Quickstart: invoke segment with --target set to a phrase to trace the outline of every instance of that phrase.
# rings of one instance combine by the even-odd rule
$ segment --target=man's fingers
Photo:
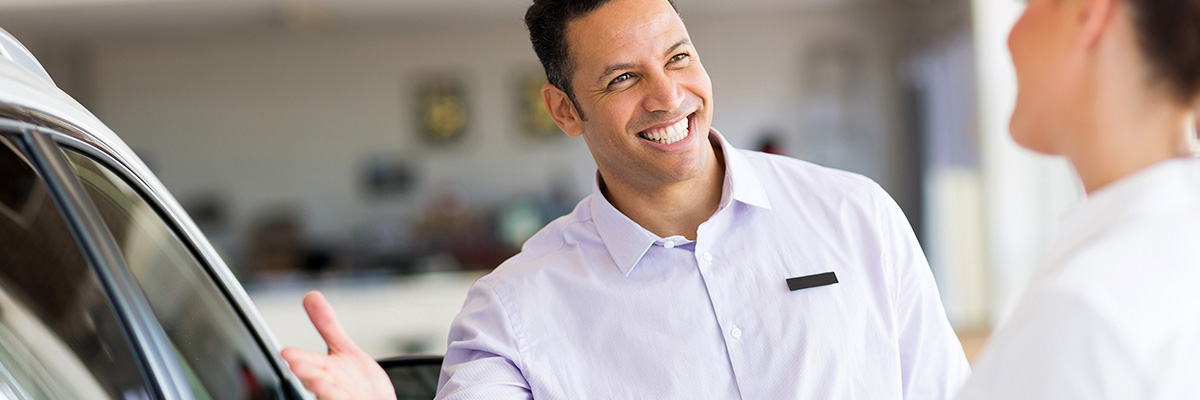
[[[331,306],[319,291],[311,291],[304,296],[303,303],[304,307],[311,321],[328,346],[330,353],[355,350],[357,346],[353,343],[338,322]]]
[[[305,388],[317,395],[318,399],[323,400],[328,400],[351,399],[335,378],[324,371],[303,370],[296,374]]]
[[[326,367],[329,356],[295,348],[287,348],[281,353],[288,362],[289,368],[307,389],[317,395],[319,400],[332,400],[349,398],[339,384],[337,379]]]
[[[310,380],[302,380],[302,382],[308,390],[316,394],[319,400],[353,400],[349,394],[338,385],[336,381],[328,377],[318,377]]]
[[[328,361],[328,355],[316,353],[311,351],[293,347],[288,347],[281,350],[281,355],[287,362],[290,366],[301,365],[313,365],[324,368]]]
[[[328,376],[329,372],[320,366],[313,364],[306,364],[298,363],[296,364],[290,364],[289,367],[295,376],[303,381],[307,381],[319,378],[324,378]]]

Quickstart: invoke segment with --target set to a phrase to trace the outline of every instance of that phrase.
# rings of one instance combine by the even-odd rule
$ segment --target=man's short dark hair
[[[571,88],[570,77],[573,72],[566,37],[566,27],[572,21],[585,16],[611,0],[535,0],[528,9],[524,20],[530,34],[530,40],[535,51],[544,68],[549,83],[565,92],[579,113],[579,107]],[[665,0],[674,8],[673,0]]]

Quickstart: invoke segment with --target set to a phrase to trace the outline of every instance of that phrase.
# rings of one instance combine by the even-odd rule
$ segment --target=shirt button
[[[707,252],[705,253],[704,253],[702,257],[703,257],[704,261],[712,263],[713,258],[712,254]]]
[[[663,246],[667,249],[671,249],[675,247],[675,242],[671,240],[668,240],[664,242]]]
[[[739,327],[735,327],[731,329],[730,334],[734,339],[740,339],[742,335],[742,331]]]

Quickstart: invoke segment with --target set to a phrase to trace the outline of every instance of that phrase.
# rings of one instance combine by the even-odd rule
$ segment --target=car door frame
[[[186,377],[172,352],[165,333],[157,322],[148,302],[121,258],[119,249],[108,232],[95,207],[74,175],[57,144],[42,127],[14,120],[0,120],[0,132],[11,136],[27,157],[60,211],[67,226],[104,291],[107,299],[119,321],[141,370],[151,396],[158,399],[193,399],[192,393],[181,389],[188,387]]]
[[[268,360],[279,379],[284,398],[294,399],[305,398],[299,382],[288,370],[278,354],[278,345],[243,289],[212,247],[190,220],[185,223],[173,213],[167,212],[167,202],[109,146],[80,129],[36,111],[8,109],[0,113],[0,131],[12,134],[34,165],[62,213],[78,244],[104,287],[110,303],[120,319],[154,397],[168,400],[193,398],[188,381],[164,331],[154,315],[147,299],[119,252],[119,248],[62,152],[65,148],[85,154],[123,179],[152,207],[158,216],[172,231],[202,267],[206,276],[217,286],[225,300],[229,302]]]

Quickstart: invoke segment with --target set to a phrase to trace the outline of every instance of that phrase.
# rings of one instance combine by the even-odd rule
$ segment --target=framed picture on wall
[[[369,157],[364,161],[361,181],[365,194],[378,198],[410,195],[417,185],[417,173],[409,157],[405,157],[395,154],[377,154]]]
[[[415,95],[417,131],[420,137],[425,141],[433,144],[442,145],[460,141],[465,135],[468,129],[469,109],[462,80],[455,76],[433,75],[419,81]]]
[[[562,136],[561,132],[547,110],[543,102],[541,91],[542,87],[548,82],[544,73],[539,69],[529,69],[529,72],[521,73],[517,82],[515,103],[517,107],[517,111],[520,132],[528,137],[539,138]]]

